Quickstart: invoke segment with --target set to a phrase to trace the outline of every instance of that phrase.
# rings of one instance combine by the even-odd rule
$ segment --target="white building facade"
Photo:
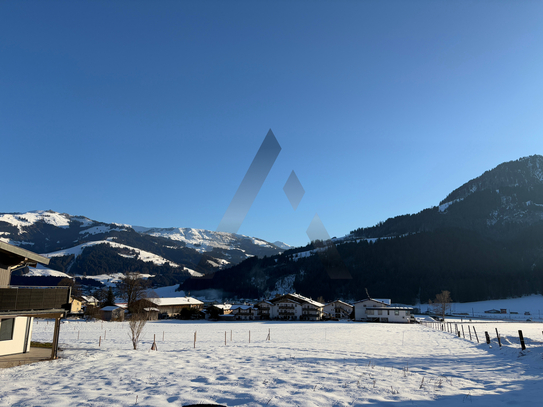
[[[400,307],[390,306],[390,300],[385,300],[365,299],[354,304],[355,321],[360,321],[371,322],[410,323],[413,309],[408,307]]]

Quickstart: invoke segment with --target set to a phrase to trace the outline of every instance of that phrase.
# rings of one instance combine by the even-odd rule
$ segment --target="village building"
[[[257,310],[257,315],[258,319],[267,320],[273,319],[277,316],[274,313],[276,312],[276,308],[273,303],[267,300],[264,300],[255,305],[258,311]]]
[[[77,299],[72,297],[71,299],[70,297],[70,309],[68,315],[71,316],[82,316],[83,314],[83,308],[82,303],[81,301]]]
[[[355,321],[375,322],[406,323],[411,323],[413,309],[409,307],[396,307],[390,305],[390,300],[380,300],[368,298],[364,300],[356,302],[354,305]]]
[[[11,286],[11,271],[19,267],[28,266],[36,267],[38,263],[45,265],[49,265],[49,259],[27,250],[0,241],[0,356],[29,352],[30,348],[33,322],[34,318],[55,318],[52,346],[51,359],[56,359],[58,351],[58,341],[60,330],[60,320],[66,316],[70,306],[71,287],[67,286],[59,287],[53,287]]]
[[[313,320],[315,321],[323,319],[323,312],[324,304],[295,293],[290,293],[275,297],[275,298],[263,301],[257,304],[258,309],[257,314],[260,319],[300,320]]]
[[[325,317],[336,319],[351,319],[351,315],[354,309],[353,305],[347,303],[338,299],[338,300],[329,303],[324,306],[323,310]]]
[[[105,321],[116,321],[120,322],[124,321],[127,311],[125,305],[122,306],[118,305],[114,305],[112,306],[108,306],[101,308],[101,319]]]
[[[230,316],[232,311],[231,310],[232,304],[209,304],[204,311],[205,315],[205,319],[225,319],[225,315],[229,319],[234,317]]]
[[[171,298],[147,298],[147,300],[154,304],[154,307],[158,309],[158,313],[163,316],[172,317],[178,316],[182,311],[184,309],[189,309],[195,311],[200,311],[203,309],[204,303],[201,301],[191,297],[173,297]]]
[[[258,318],[258,310],[251,305],[241,304],[235,304],[230,307],[230,312],[236,320],[254,320]]]

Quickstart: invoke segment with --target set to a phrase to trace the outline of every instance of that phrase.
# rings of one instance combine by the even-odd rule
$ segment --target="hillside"
[[[283,249],[257,238],[234,234],[208,231],[199,229],[178,228],[162,229],[138,227],[123,224],[98,222],[82,216],[74,216],[51,211],[35,211],[24,213],[0,214],[0,240],[23,247],[51,258],[50,268],[55,270],[73,275],[92,276],[106,274],[124,273],[134,271],[155,276],[152,280],[155,285],[165,285],[179,283],[192,276],[201,276],[226,266],[236,264],[251,256],[268,256],[280,253]]]
[[[426,302],[442,290],[450,290],[454,301],[472,301],[511,297],[543,292],[543,156],[532,156],[500,165],[463,185],[447,196],[439,205],[416,214],[394,217],[369,228],[358,228],[349,235],[325,244],[289,250],[279,255],[263,259],[249,259],[233,267],[216,272],[212,279],[191,278],[182,285],[183,290],[222,289],[225,295],[254,298],[290,289],[314,297],[322,296],[327,300],[338,298],[353,300],[365,297],[365,288],[375,297],[391,298],[396,302],[411,303]],[[337,279],[337,275],[348,275],[349,279]]]

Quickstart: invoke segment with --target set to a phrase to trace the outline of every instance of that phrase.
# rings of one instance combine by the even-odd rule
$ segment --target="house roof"
[[[248,305],[242,304],[243,305],[238,304],[236,305],[232,305],[230,309],[233,310],[237,309],[241,309],[245,310],[246,309],[250,309],[254,307],[252,305]]]
[[[0,258],[3,264],[7,266],[14,266],[18,265],[22,263],[30,265],[35,266],[39,263],[46,265],[49,265],[50,259],[37,254],[31,251],[0,241]]]
[[[285,298],[288,298],[297,302],[302,303],[307,303],[320,308],[325,306],[321,303],[296,293],[289,293],[276,298],[269,300],[273,303],[277,302]]]
[[[115,303],[115,306],[121,308],[126,309],[128,308],[127,303]]]
[[[368,307],[365,309],[374,310],[411,310],[414,308],[408,307],[396,307],[387,306],[383,307]]]
[[[81,298],[88,303],[98,303],[99,301],[95,297],[91,296],[82,296],[79,298]]]
[[[186,305],[203,305],[203,302],[191,297],[172,297],[170,298],[147,298],[147,300],[159,306],[165,306]]]
[[[380,300],[369,298],[366,299],[358,301],[353,304],[354,305],[365,302],[370,301],[377,302],[382,304],[387,307],[391,304],[384,302],[381,300]]]
[[[333,301],[325,305],[335,304],[336,303],[340,303],[347,306],[352,308],[354,306],[352,305],[347,303],[338,299],[338,300]]]
[[[231,309],[232,305],[233,304],[213,304],[212,306],[217,308],[220,309],[227,310]]]
[[[103,311],[112,311],[118,309],[123,309],[122,307],[116,306],[107,306],[100,309]]]

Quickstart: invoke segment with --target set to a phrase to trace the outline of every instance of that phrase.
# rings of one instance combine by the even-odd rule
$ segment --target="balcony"
[[[295,314],[294,310],[279,310],[279,315],[282,316],[294,316]]]
[[[0,288],[0,313],[13,312],[20,312],[25,311],[27,312],[52,310],[69,309],[69,303],[71,291],[71,287],[12,287],[8,288]]]

